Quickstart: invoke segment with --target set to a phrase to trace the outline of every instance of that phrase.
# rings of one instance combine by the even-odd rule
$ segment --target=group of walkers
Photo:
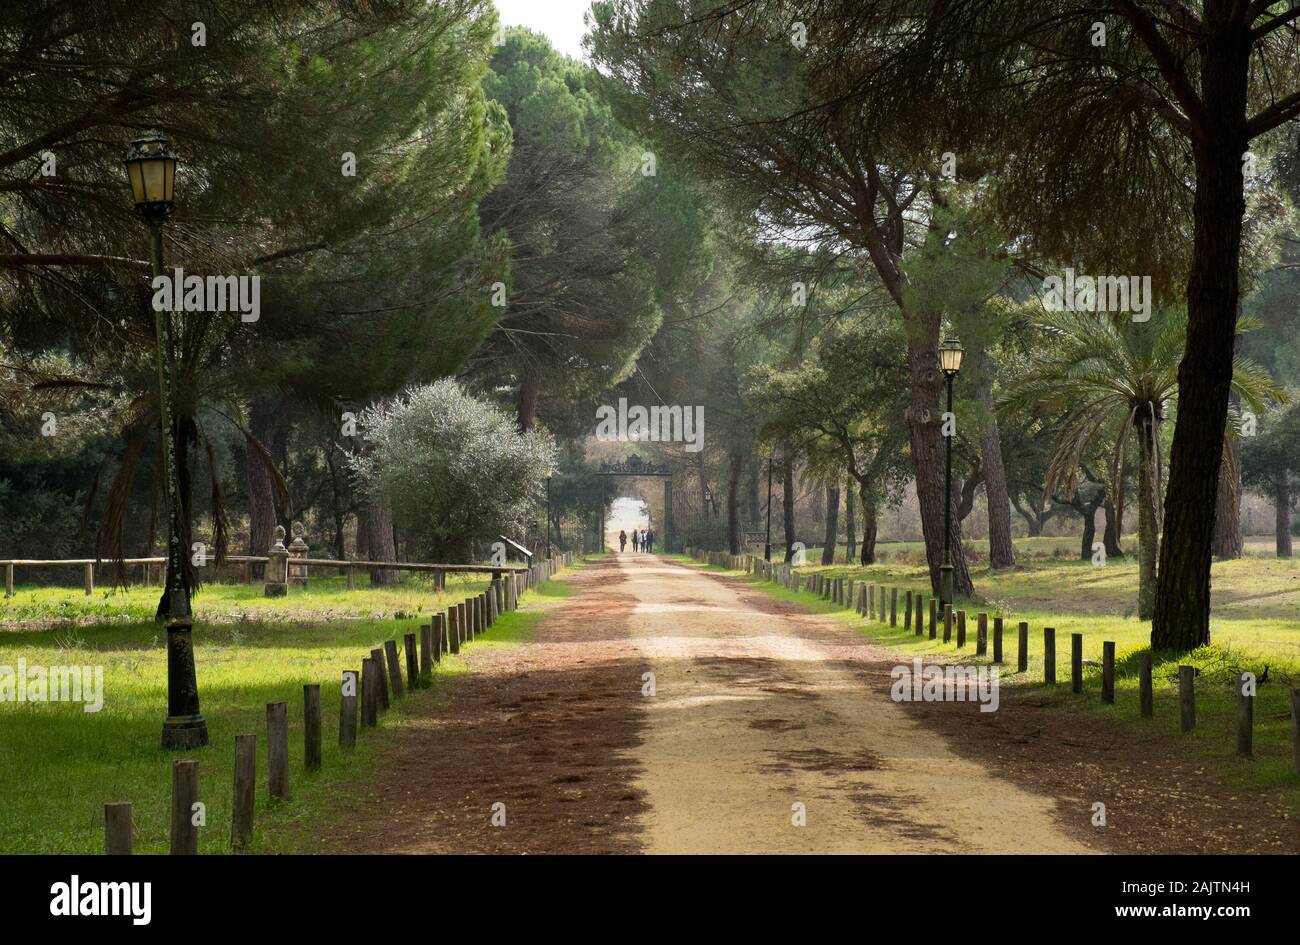
[[[631,533],[632,552],[642,551],[652,553],[655,536],[653,530],[640,529],[642,530],[633,529]],[[626,531],[620,530],[619,537],[620,553],[625,551],[629,536]]]

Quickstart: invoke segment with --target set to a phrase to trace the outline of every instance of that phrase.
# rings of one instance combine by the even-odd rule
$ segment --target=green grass
[[[1300,685],[1300,561],[1258,557],[1214,562],[1211,645],[1181,656],[1156,655],[1153,672],[1155,718],[1141,719],[1138,704],[1138,654],[1149,647],[1150,623],[1133,617],[1137,575],[1136,563],[1130,558],[1098,568],[1082,561],[1029,561],[1008,572],[990,572],[986,566],[972,566],[977,597],[957,604],[968,611],[966,649],[944,642],[941,616],[935,641],[919,636],[903,628],[905,591],[910,590],[930,598],[928,575],[918,553],[866,568],[844,565],[803,567],[800,574],[820,573],[899,588],[898,627],[877,619],[862,620],[854,613],[802,590],[796,593],[776,584],[754,581],[766,593],[836,617],[874,641],[891,647],[903,661],[919,655],[942,662],[975,663],[976,613],[989,613],[989,656],[991,661],[994,616],[1005,618],[1003,684],[1033,687],[1047,700],[1181,739],[1221,769],[1225,777],[1244,786],[1286,786],[1292,799],[1300,805],[1300,777],[1291,770],[1289,687]],[[1236,678],[1244,670],[1261,676],[1268,666],[1268,682],[1259,686],[1254,711],[1254,760],[1236,759]],[[1197,728],[1186,736],[1179,732],[1177,665],[1196,665]],[[1116,643],[1116,703],[1103,705],[1100,691],[1102,642]],[[1084,693],[1074,696],[1069,682],[1072,633],[1083,634]],[[1043,684],[1043,627],[1056,629],[1056,686]],[[1029,623],[1028,671],[1016,673],[1017,624]]]
[[[361,730],[356,750],[343,753],[337,746],[341,671],[360,668],[362,658],[389,639],[400,640],[448,604],[486,587],[486,580],[450,580],[446,595],[435,593],[430,582],[408,579],[396,587],[347,591],[343,578],[313,578],[309,589],[294,589],[286,599],[262,599],[260,585],[210,585],[195,598],[194,645],[201,706],[209,730],[210,746],[174,756],[158,747],[166,703],[166,656],[163,631],[151,619],[158,589],[141,588],[84,596],[80,590],[23,587],[0,606],[0,664],[103,666],[104,707],[87,714],[79,703],[0,703],[0,853],[99,853],[103,846],[103,803],[129,800],[134,806],[136,853],[164,853],[169,847],[170,760],[182,756],[200,761],[200,799],[206,806],[206,825],[200,832],[200,853],[229,852],[234,735],[247,732],[258,734],[257,827],[289,827],[272,831],[272,837],[291,836],[293,822],[312,819],[336,790],[365,776],[373,756],[375,733]],[[266,786],[265,705],[278,700],[289,703],[292,801],[271,801]],[[561,577],[536,588],[522,602],[527,609],[506,614],[470,647],[506,645],[525,639],[547,603],[569,593]],[[324,764],[313,774],[303,768],[302,685],[321,684]],[[411,711],[437,697],[448,678],[466,671],[463,659],[444,656],[430,688],[409,694],[380,719],[383,727],[400,726]],[[270,851],[258,828],[252,849]]]

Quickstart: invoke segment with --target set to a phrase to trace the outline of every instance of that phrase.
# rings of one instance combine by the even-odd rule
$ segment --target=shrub
[[[520,434],[512,417],[488,402],[469,395],[450,379],[407,390],[394,401],[366,408],[358,420],[367,445],[349,458],[363,491],[384,496],[390,501],[395,521],[411,543],[414,554],[434,560],[482,560],[499,534],[521,537],[529,521],[538,516],[547,476],[554,470],[556,451],[550,435],[536,430]]]

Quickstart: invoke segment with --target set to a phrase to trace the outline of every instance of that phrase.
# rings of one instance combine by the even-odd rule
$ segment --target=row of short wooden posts
[[[937,639],[941,626],[943,643],[954,642],[958,650],[966,646],[968,617],[964,610],[954,611],[951,605],[944,605],[941,616],[937,599],[919,592],[846,578],[813,573],[806,578],[807,591],[833,603],[854,609],[860,616],[898,626],[901,600],[903,628],[924,637],[928,615],[928,639]],[[791,567],[752,556],[719,555],[721,560],[711,561],[799,591],[802,576]],[[1253,758],[1254,675],[1243,672],[1236,681],[1237,717],[1237,753]],[[1186,733],[1196,727],[1195,666],[1178,666],[1180,729]],[[1139,714],[1150,719],[1154,714],[1151,650],[1139,653]],[[1101,667],[1101,701],[1107,705],[1115,702],[1115,642],[1104,640]],[[1070,678],[1072,693],[1084,692],[1083,633],[1071,633]],[[1056,628],[1044,627],[1043,632],[1043,682],[1056,685]],[[1290,689],[1292,758],[1294,770],[1300,774],[1300,688]],[[982,611],[975,616],[975,656],[988,656],[990,618]],[[1029,624],[1022,621],[1017,625],[1017,672],[1028,671]],[[1004,663],[1004,617],[992,617],[992,663]]]
[[[344,750],[355,747],[359,727],[377,727],[379,716],[408,691],[431,686],[434,666],[493,626],[502,613],[517,609],[520,595],[572,563],[572,553],[566,553],[519,571],[508,572],[484,591],[433,615],[430,623],[404,635],[402,652],[396,640],[389,640],[362,659],[362,670],[343,670],[342,675],[338,745]],[[245,849],[251,841],[254,821],[257,749],[255,733],[235,735],[234,779],[230,842],[235,850]],[[198,761],[174,760],[172,769],[171,854],[197,854],[199,832],[195,815],[198,803]],[[266,728],[269,796],[286,802],[291,799],[287,702],[268,703]],[[304,767],[309,771],[320,769],[322,759],[322,729],[320,685],[304,684]],[[105,854],[130,854],[132,850],[132,805],[128,802],[105,804]]]

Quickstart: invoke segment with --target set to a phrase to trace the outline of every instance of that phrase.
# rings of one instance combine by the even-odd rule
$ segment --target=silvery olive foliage
[[[413,543],[408,553],[425,559],[467,561],[482,558],[499,534],[518,538],[543,507],[546,477],[556,468],[556,448],[551,434],[535,429],[519,433],[513,417],[488,402],[470,395],[453,380],[445,379],[432,384],[409,388],[395,399],[365,408],[357,420],[366,445],[348,457],[361,489],[389,500],[395,518]]]

